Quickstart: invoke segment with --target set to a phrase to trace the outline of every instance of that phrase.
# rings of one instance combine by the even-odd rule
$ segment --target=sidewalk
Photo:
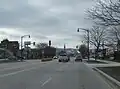
[[[98,58],[98,61],[104,62],[108,64],[117,64],[115,63],[120,64],[119,62],[116,62],[104,60],[99,60]]]
[[[103,63],[99,64],[95,63],[97,64],[93,63],[95,64],[92,64],[85,63],[86,65],[93,68],[96,67],[111,67],[120,66],[120,63],[118,62],[109,61],[105,60],[101,60],[97,59],[97,61],[104,62],[107,64],[101,64]],[[89,60],[96,60],[92,58],[92,59]]]
[[[108,63],[106,64],[101,64],[103,63],[99,64],[95,63],[97,64],[91,64],[85,63],[86,65],[99,73],[103,78],[109,82],[112,87],[116,87],[112,89],[120,89],[120,71],[119,73],[120,67],[120,63],[111,61],[103,60],[96,60],[98,61]],[[94,60],[93,58],[92,60]]]

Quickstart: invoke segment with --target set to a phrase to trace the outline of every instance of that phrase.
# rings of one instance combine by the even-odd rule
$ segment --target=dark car
[[[70,59],[66,54],[63,54],[59,55],[58,61],[61,62],[69,62],[70,60]]]
[[[25,61],[25,57],[17,56],[17,60],[23,61],[24,59]]]
[[[82,56],[81,55],[77,55],[75,59],[75,61],[81,61],[82,63]]]

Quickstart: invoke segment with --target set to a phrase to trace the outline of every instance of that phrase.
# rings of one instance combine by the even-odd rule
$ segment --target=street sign
[[[26,41],[25,40],[24,45],[31,45],[31,41]]]

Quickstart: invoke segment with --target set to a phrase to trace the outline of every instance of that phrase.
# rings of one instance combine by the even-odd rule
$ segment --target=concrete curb
[[[45,59],[41,59],[41,61],[52,61],[54,59],[52,58],[43,58]]]
[[[109,82],[113,84],[109,84],[113,87],[113,86],[116,87],[112,89],[120,89],[120,82],[108,75],[102,71],[96,68],[94,68],[92,69],[96,71],[105,78],[108,82]]]

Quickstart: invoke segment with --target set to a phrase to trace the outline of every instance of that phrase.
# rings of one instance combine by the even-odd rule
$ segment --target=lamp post
[[[90,59],[89,54],[90,56],[89,48],[89,44],[90,38],[89,33],[89,29],[79,28],[77,30],[78,33],[80,29],[86,31],[87,33],[87,38],[88,36],[87,40],[89,41],[87,41],[88,51],[88,61]]]
[[[23,43],[23,38],[27,36],[30,38],[30,35],[23,35],[25,36],[21,36],[21,59],[22,57],[22,53],[23,49],[22,51]]]
[[[104,39],[102,43],[103,53],[103,60],[105,58],[106,54],[105,43]]]

